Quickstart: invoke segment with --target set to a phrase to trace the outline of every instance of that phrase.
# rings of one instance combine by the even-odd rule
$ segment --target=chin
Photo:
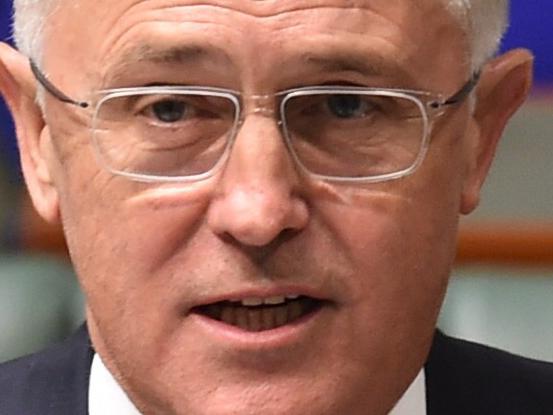
[[[176,415],[294,415],[364,415],[368,413],[376,415],[380,414],[385,415],[387,411],[378,411],[376,408],[367,412],[367,405],[357,402],[358,408],[354,408],[353,402],[347,402],[343,397],[333,396],[332,391],[313,393],[316,391],[302,391],[298,390],[282,393],[271,391],[271,385],[260,385],[253,389],[231,394],[217,392],[217,396],[213,396],[209,399],[193,402],[180,402],[175,406],[179,409],[169,413]],[[163,415],[169,415],[166,411]]]
[[[368,379],[360,382],[359,373],[336,373],[332,371],[325,373],[322,362],[317,372],[289,374],[264,374],[256,373],[244,374],[238,378],[233,375],[225,377],[228,373],[199,374],[192,382],[190,379],[176,387],[177,382],[166,383],[162,385],[156,382],[155,390],[149,390],[152,395],[157,395],[159,402],[166,402],[156,409],[143,408],[144,414],[185,415],[352,415],[386,415],[397,398],[391,391],[377,390],[378,384]]]

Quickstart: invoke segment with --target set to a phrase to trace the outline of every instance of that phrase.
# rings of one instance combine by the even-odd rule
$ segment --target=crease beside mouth
[[[191,312],[201,315],[250,332],[257,332],[275,329],[292,323],[320,309],[324,304],[324,302],[310,297],[300,296],[299,298],[286,300],[284,304],[270,305],[265,304],[253,306],[244,306],[239,302],[223,301],[193,308]]]

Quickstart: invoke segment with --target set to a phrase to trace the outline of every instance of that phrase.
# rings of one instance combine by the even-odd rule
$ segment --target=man
[[[0,368],[0,413],[5,414],[256,414],[466,414],[543,414],[552,412],[552,367],[435,335],[435,324],[454,257],[458,216],[473,211],[505,123],[524,100],[530,85],[532,56],[522,49],[491,59],[506,24],[507,3],[503,1],[410,0],[270,0],[264,1],[18,0],[16,4],[16,35],[21,52],[1,47],[1,89],[16,121],[25,178],[36,208],[48,221],[63,223],[72,260],[87,299],[87,325],[68,343]]]

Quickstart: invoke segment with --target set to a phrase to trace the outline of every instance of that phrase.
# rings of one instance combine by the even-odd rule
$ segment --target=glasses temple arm
[[[30,63],[31,70],[33,74],[39,83],[53,96],[62,102],[73,105],[83,108],[88,108],[89,104],[86,102],[75,101],[66,95],[50,82],[47,78],[41,71],[36,64],[31,58]]]
[[[470,79],[464,84],[462,88],[445,101],[435,101],[430,103],[431,108],[437,109],[443,106],[452,105],[456,104],[463,101],[473,90],[479,81],[481,75],[480,71],[474,73]]]
[[[479,81],[481,74],[480,70],[479,72],[475,72],[469,80],[460,90],[445,101],[444,101],[442,105],[451,105],[456,104],[463,101],[473,90]]]

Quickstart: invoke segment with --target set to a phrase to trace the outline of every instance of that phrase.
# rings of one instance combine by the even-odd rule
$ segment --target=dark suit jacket
[[[553,364],[526,359],[476,344],[450,338],[438,332],[436,336],[426,367],[428,415],[553,415]],[[88,385],[93,352],[86,328],[84,325],[79,331],[66,341],[43,352],[0,365],[0,415],[86,415],[88,404]]]

